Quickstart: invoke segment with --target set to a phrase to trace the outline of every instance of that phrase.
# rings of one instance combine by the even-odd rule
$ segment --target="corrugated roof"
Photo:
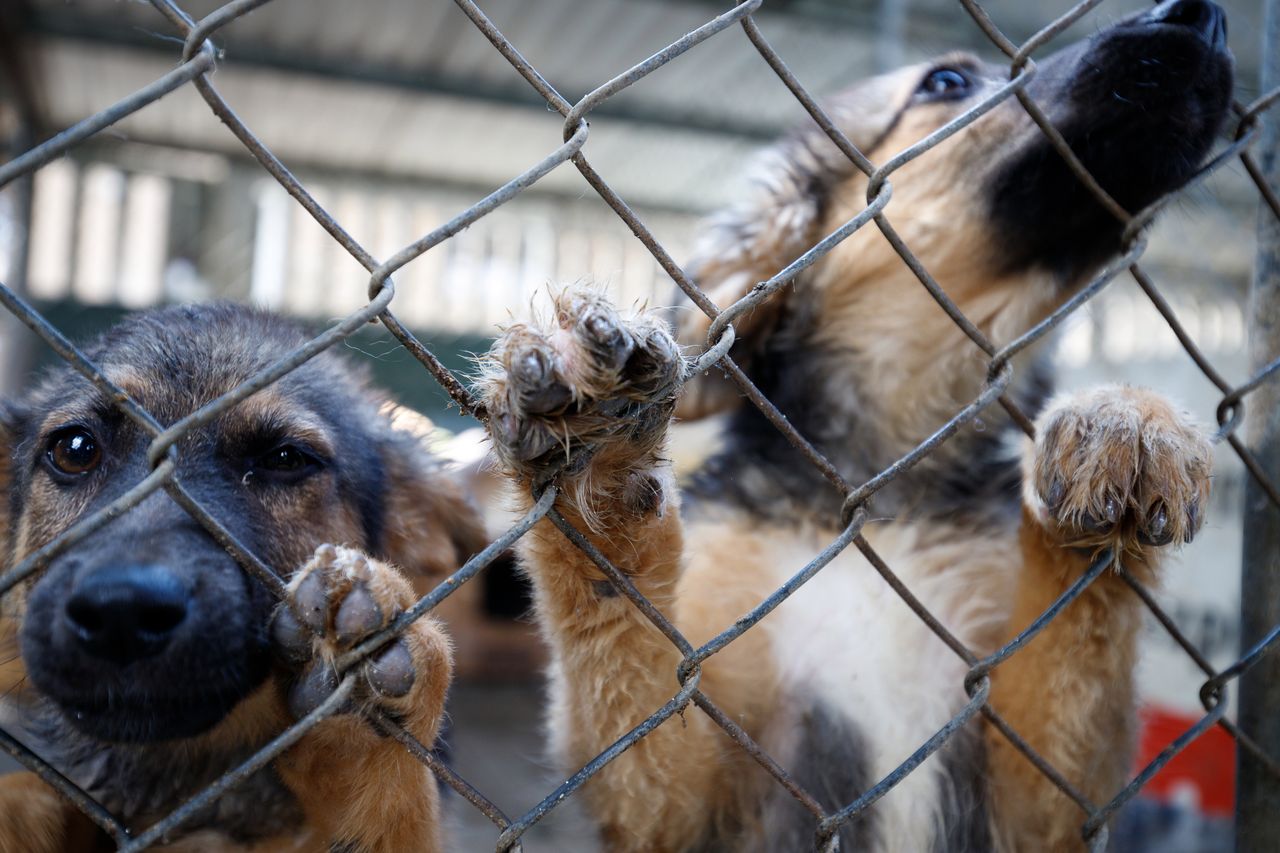
[[[254,131],[286,162],[495,186],[540,160],[561,141],[561,123],[452,2],[411,0],[277,0],[234,22],[217,35],[226,55],[213,81]],[[723,205],[750,151],[804,115],[738,28],[730,28],[610,100],[593,114],[587,157],[626,199],[642,205],[701,210]],[[572,101],[720,12],[718,4],[669,0],[487,0],[481,6],[532,63]],[[55,124],[64,126],[91,114],[169,70],[179,54],[166,22],[149,4],[116,0],[34,0],[34,21],[45,101]],[[809,0],[758,13],[758,21],[773,45],[812,91],[824,94],[873,71],[880,51],[874,27],[874,3],[833,4]],[[242,150],[189,86],[124,121],[110,132],[119,137],[238,153]],[[904,54],[914,57],[982,39],[959,5],[945,0],[916,0],[910,4]],[[1001,1],[988,4],[996,20],[1014,35],[1025,34],[1063,10]],[[570,167],[550,175],[543,188],[578,194],[586,187]],[[1136,4],[1109,4],[1077,28],[1090,28]],[[196,18],[221,5],[214,0],[191,0],[182,6]]]

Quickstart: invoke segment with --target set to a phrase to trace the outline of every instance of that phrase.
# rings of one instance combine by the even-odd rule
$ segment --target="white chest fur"
[[[768,633],[783,696],[789,701],[818,702],[847,719],[862,733],[868,769],[876,783],[904,761],[964,705],[963,677],[968,666],[929,629],[856,548],[850,546],[759,625]],[[942,624],[980,655],[998,642],[1011,602],[1018,545],[1010,530],[941,529],[937,524],[892,523],[870,523],[864,532],[873,549]],[[915,851],[931,849],[941,809],[946,806],[941,764],[935,757],[907,777],[876,806],[877,847],[882,850]],[[830,532],[773,528],[753,536],[775,587],[793,575],[836,535]]]

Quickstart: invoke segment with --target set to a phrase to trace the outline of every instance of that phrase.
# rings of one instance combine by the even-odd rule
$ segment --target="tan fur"
[[[1134,734],[1135,697],[1132,677],[1140,618],[1137,601],[1119,579],[1104,574],[1028,645],[999,666],[993,675],[991,706],[1093,804],[1100,804],[1113,797],[1127,778]],[[989,769],[1003,850],[1016,851],[1028,849],[1079,850],[1083,812],[1053,785],[1000,734],[988,728]],[[1015,607],[1010,617],[1010,631],[1026,628],[1089,566],[1091,556],[1062,546],[1027,515],[1020,538],[1023,561]]]
[[[234,444],[272,428],[326,456],[354,438],[334,431],[335,419],[308,408],[302,396],[282,390],[288,382],[323,381],[350,392],[346,401],[380,455],[382,494],[380,560],[343,546],[365,541],[363,511],[325,470],[294,485],[261,492],[254,523],[271,532],[264,560],[291,569],[290,591],[314,574],[331,584],[332,619],[357,586],[370,595],[377,620],[350,637],[335,637],[336,623],[326,625],[323,639],[307,637],[307,647],[237,705],[208,732],[171,742],[173,750],[188,750],[197,769],[223,755],[240,756],[264,744],[294,721],[291,700],[304,675],[326,665],[406,609],[418,597],[402,571],[431,587],[486,542],[479,518],[451,476],[431,456],[420,437],[396,430],[377,410],[378,396],[336,358],[326,355],[280,384],[256,393],[215,420],[204,436],[180,441],[180,455],[198,438]],[[395,740],[377,732],[351,711],[375,707],[388,711],[427,748],[434,746],[452,673],[452,650],[439,622],[421,617],[399,638],[353,670],[358,682],[351,704],[313,728],[276,761],[276,771],[301,807],[306,822],[284,835],[237,846],[215,828],[175,834],[172,842],[159,848],[174,853],[328,851],[331,845],[351,843],[361,851],[443,850],[438,784],[428,769]],[[196,332],[208,340],[166,344],[202,363],[181,386],[162,368],[150,363],[154,348],[132,348],[133,362],[123,364],[118,350],[100,356],[106,375],[161,421],[173,422],[233,387],[291,343],[288,329],[276,330],[271,319],[213,309],[216,322],[243,327],[221,336],[202,325]],[[0,778],[0,851],[76,852],[94,850],[102,834],[33,774],[21,773]],[[0,518],[0,565],[8,569],[82,518],[93,490],[57,487],[48,477],[34,476],[11,530],[7,499],[15,481],[10,466],[16,447],[5,409],[0,409],[0,492],[7,500]],[[10,699],[33,692],[16,642],[30,592],[42,576],[37,574],[4,595],[0,628],[0,690]],[[38,453],[49,432],[70,423],[96,423],[93,393],[52,394],[37,423],[28,424],[28,453]],[[383,695],[372,674],[398,647],[407,650],[410,683],[402,695]],[[167,506],[168,495],[158,491],[132,512],[143,513]],[[139,818],[132,832],[142,831],[163,813]],[[116,528],[109,526],[96,535],[109,538]]]
[[[475,510],[468,502],[459,485],[447,477],[427,478],[415,453],[407,453],[399,461],[406,470],[393,474],[394,480],[423,485],[419,488],[396,489],[387,495],[386,526],[384,534],[388,551],[396,555],[400,564],[433,588],[448,574],[456,570],[486,543],[486,535]]]
[[[672,389],[637,385],[635,363],[662,357],[651,317],[620,318],[594,294],[561,294],[556,324],[517,325],[495,343],[482,383],[495,451],[525,510],[548,480],[560,485],[557,507],[697,646],[729,628],[838,536],[838,501],[823,501],[824,482],[785,470],[802,458],[751,459],[790,451],[760,438],[767,424],[737,415],[743,399],[716,370],[689,380],[673,410],[684,420],[722,413],[727,454],[710,459],[686,519],[675,516],[679,501],[665,443]],[[868,222],[752,308],[733,318],[735,362],[769,384],[782,412],[820,435],[810,436],[855,485],[911,451],[979,396],[991,357],[938,305],[890,242],[894,232],[992,348],[1009,344],[1061,305],[1100,261],[1062,262],[1052,247],[1025,261],[995,232],[994,187],[1016,201],[1020,189],[1003,183],[1052,172],[1002,169],[1005,157],[1053,156],[1023,110],[1008,99],[958,133],[894,170],[882,228]],[[988,655],[1051,605],[1102,547],[1111,547],[1140,580],[1156,579],[1161,545],[1190,539],[1202,522],[1211,458],[1200,429],[1151,393],[1120,388],[1061,398],[1045,411],[1023,465],[1025,510],[1020,528],[1008,504],[1014,474],[995,441],[976,439],[990,417],[1006,437],[1004,415],[986,411],[878,496],[891,518],[879,517],[873,501],[864,533],[910,591],[976,655]],[[807,770],[835,770],[845,788],[881,781],[963,707],[966,664],[850,551],[702,666],[700,689],[751,736]],[[519,547],[536,589],[540,623],[553,650],[550,720],[554,750],[570,770],[595,757],[674,695],[680,654],[638,611],[607,589],[593,563],[545,521]],[[1102,803],[1123,786],[1132,739],[1137,600],[1107,575],[993,674],[992,705],[1089,799]],[[766,848],[772,830],[805,831],[787,820],[770,825],[769,779],[704,715],[691,709],[638,742],[591,781],[587,796],[612,852]],[[764,157],[753,196],[711,222],[689,272],[715,305],[726,310],[867,209],[869,180],[824,134],[810,126]],[[1003,851],[1080,851],[1085,815],[994,733],[986,732],[988,760],[952,755],[927,759],[877,803],[861,844],[883,851],[932,849],[953,827]],[[877,78],[835,99],[829,111],[836,124],[873,163],[887,163],[1006,83],[1006,73],[959,54]],[[863,742],[796,745],[799,722],[832,707]],[[709,317],[686,307],[679,315],[679,341],[698,351],[708,346]],[[965,96],[932,98],[930,67],[962,80]],[[986,777],[992,800],[974,805],[967,790]],[[636,503],[634,483],[655,484],[658,500]],[[859,793],[819,791],[834,811]],[[1033,398],[1031,384],[1019,378],[1009,392]]]
[[[864,403],[886,403],[874,414],[904,453],[975,397],[985,377],[987,357],[941,309],[874,223],[868,223],[835,246],[808,277],[804,287],[819,292],[824,320],[818,343],[836,343],[849,352],[841,368],[875,384]],[[1066,293],[1045,275],[1040,279],[1024,274],[999,277],[990,273],[988,225],[973,199],[992,169],[990,150],[1011,133],[1017,118],[999,109],[890,175],[893,194],[884,216],[957,306],[999,348],[1054,308]],[[824,215],[789,242],[786,228],[770,229],[726,252],[722,236],[701,247],[710,257],[690,265],[700,284],[723,309],[744,296],[758,282],[768,279],[814,244],[865,209],[868,178],[849,164],[826,137],[809,130],[805,152],[822,161],[841,159],[844,174]],[[912,66],[855,87],[832,106],[835,119],[871,159],[880,163],[932,132],[959,112],[953,104],[935,104],[907,111],[885,136],[885,103],[900,105],[926,66]],[[677,417],[694,419],[738,406],[742,399],[715,370],[692,382],[677,404]],[[734,323],[740,339],[763,339],[793,285],[789,285]],[[691,309],[680,313],[680,343],[702,347],[710,319]],[[752,208],[749,215],[769,223],[777,210]],[[880,103],[880,110],[867,115],[867,103]],[[963,61],[963,54],[941,59]],[[715,219],[708,231],[718,235]]]
[[[1055,401],[1040,419],[1037,443],[1025,452],[1023,525],[940,516],[922,528],[905,519],[869,522],[865,533],[908,587],[977,655],[986,655],[1027,626],[1080,574],[1097,548],[1112,547],[1140,580],[1157,578],[1160,544],[1189,540],[1203,520],[1211,458],[1202,433],[1157,396],[1132,389],[1108,389]],[[594,330],[559,318],[559,332],[521,325],[498,341],[485,383],[496,450],[527,509],[529,486],[557,473],[547,450],[554,435],[565,457],[596,451],[561,480],[560,506],[696,646],[731,626],[838,535],[831,517],[812,530],[764,524],[751,510],[698,508],[685,524],[672,511],[678,502],[659,427],[632,428],[617,398],[628,398],[630,363],[613,359],[583,368],[599,351]],[[761,358],[781,359],[806,349],[823,355],[812,399],[791,405],[840,407],[844,395],[875,445],[865,450],[884,464],[909,452],[979,395],[990,357],[938,306],[877,225],[868,222],[760,304],[735,318],[734,359],[751,374]],[[886,587],[861,581],[872,568],[844,554],[790,600],[703,665],[701,689],[754,738],[784,746],[799,703],[836,702],[854,719],[865,705],[868,770],[880,780],[962,706],[964,665]],[[1139,622],[1136,599],[1111,575],[1101,578],[1027,647],[994,670],[991,703],[1041,755],[1096,804],[1110,798],[1124,784],[1134,725],[1132,673]],[[1079,283],[1032,267],[1005,272],[988,212],[978,200],[1013,139],[1036,131],[1011,100],[891,174],[892,195],[883,217],[959,309],[996,349],[1015,339],[1061,304]],[[672,697],[679,654],[626,600],[600,595],[599,573],[545,521],[521,547],[537,592],[540,622],[554,651],[550,716],[554,748],[570,769],[586,762]],[[703,843],[766,837],[761,805],[769,781],[702,713],[667,722],[612,763],[587,789],[611,851],[690,850]],[[869,180],[818,130],[810,127],[764,157],[753,197],[712,221],[689,271],[718,307],[727,308],[865,210]],[[952,54],[937,65],[968,68],[986,87],[965,100],[917,101],[912,95],[927,66],[912,67],[868,82],[835,100],[830,111],[836,124],[874,163],[883,163],[951,120],[1003,81],[971,57]],[[1003,851],[1080,850],[1084,814],[991,729],[986,766],[969,770],[989,779],[993,843]],[[938,759],[929,759],[877,804],[877,850],[925,850],[950,804]],[[697,419],[743,406],[739,393],[715,370],[691,379],[674,408],[678,418]],[[882,649],[840,669],[839,657],[861,658],[863,650],[822,647],[829,657],[815,663],[806,642],[837,630],[842,614],[833,601],[876,626],[858,638]],[[762,470],[723,464],[719,482],[766,500],[777,488]],[[656,515],[630,508],[624,485],[638,478],[663,484]],[[703,349],[711,321],[700,311],[680,312],[679,342]],[[948,444],[919,463],[920,481],[964,462]],[[532,406],[558,384],[572,393],[572,410]],[[795,311],[805,338],[765,351]],[[609,324],[651,339],[651,321],[612,318]],[[879,703],[891,683],[914,703],[911,711]],[[543,354],[536,378],[519,368],[532,351]],[[650,398],[658,412],[670,404],[665,391]],[[920,713],[915,729],[895,717]],[[962,436],[985,428],[981,421],[962,427]]]
[[[1191,424],[1158,395],[1143,389],[1111,386],[1051,404],[1039,420],[1036,450],[1024,457],[1027,502],[1036,513],[1036,518],[1065,542],[1081,546],[1134,541],[1141,531],[1157,525],[1159,542],[1189,542],[1200,525],[1209,496],[1212,450],[1202,431]],[[1120,531],[1096,531],[1100,520],[1120,525]]]
[[[962,598],[923,599],[976,653],[987,654],[1042,613],[1086,567],[1091,554],[1076,549],[1064,523],[1111,491],[1121,496],[1128,516],[1090,541],[1116,547],[1137,576],[1151,579],[1157,552],[1137,539],[1149,525],[1149,503],[1158,500],[1179,520],[1178,536],[1189,537],[1201,520],[1193,505],[1208,496],[1207,445],[1202,435],[1156,395],[1132,389],[1114,388],[1062,398],[1041,416],[1038,444],[1027,451],[1028,470],[1055,470],[1062,464],[1079,473],[1067,497],[1048,510],[1029,492],[1024,526],[983,530],[943,526],[916,531],[897,522],[868,529],[916,591],[945,580]],[[797,569],[837,532],[812,530],[808,553],[788,544],[800,531],[750,529],[731,513],[682,524],[672,479],[653,440],[603,431],[596,423],[597,449],[588,467],[565,482],[559,509],[697,646],[724,630],[780,585],[779,554],[793,554]],[[534,579],[539,619],[553,652],[551,716],[555,751],[573,768],[586,763],[675,695],[679,653],[624,597],[601,595],[602,573],[546,519],[521,542],[522,556]],[[1103,577],[1029,645],[995,670],[992,704],[1048,761],[1097,803],[1123,785],[1133,725],[1132,671],[1139,623],[1136,601],[1117,578]],[[768,781],[701,712],[692,709],[664,723],[600,773],[585,790],[611,851],[685,851],[716,820],[734,830],[755,819],[736,805],[750,802]],[[993,731],[988,734],[995,828],[1003,851],[1078,849],[1082,813]],[[769,639],[776,613],[705,663],[700,688],[755,738],[766,734],[784,696],[770,664]],[[635,509],[626,499],[624,485],[639,474],[664,484],[658,505]],[[533,505],[528,490],[541,462],[507,456],[521,509]],[[544,343],[526,328],[498,346],[510,359]],[[498,401],[515,399],[499,374],[488,385],[497,416],[520,417]],[[573,334],[550,345],[565,361],[587,357]],[[917,640],[936,647],[931,654],[954,656],[916,621]],[[583,391],[575,417],[591,420],[597,400]],[[915,781],[908,779],[895,794],[901,803]],[[590,525],[578,503],[588,494]],[[1057,426],[1080,421],[1079,432]],[[1131,433],[1114,427],[1132,421]]]
[[[60,853],[90,844],[94,829],[88,818],[59,796],[33,773],[18,773],[0,777],[0,853]]]
[[[1138,540],[1156,502],[1168,512],[1166,535],[1173,541],[1189,541],[1201,524],[1210,489],[1211,451],[1204,434],[1157,395],[1142,389],[1110,387],[1058,399],[1037,420],[1037,441],[1024,455],[1027,482],[1020,545],[1023,561],[1016,600],[1009,624],[1010,635],[1025,628],[1082,574],[1099,548],[1113,547],[1125,569],[1148,584],[1156,580],[1160,552]],[[1124,782],[1135,733],[1133,672],[1141,617],[1138,600],[1115,575],[1107,571],[1024,648],[995,670],[992,706],[1095,805],[1109,800]],[[1046,843],[1050,849],[1070,849],[1079,840],[1080,812],[997,733],[988,736],[1000,825],[1008,850],[1021,850],[1033,843]],[[1110,498],[1119,512],[1112,529],[1100,533],[1089,520],[1103,518]],[[1055,482],[1067,483],[1060,498],[1046,502]]]
[[[822,327],[843,346],[853,346],[848,370],[880,381],[884,392],[873,399],[899,401],[879,415],[914,445],[923,427],[935,428],[974,396],[985,374],[984,355],[936,304],[875,224],[869,222],[830,250],[804,285],[821,292],[827,319]],[[890,175],[893,193],[884,216],[966,316],[998,346],[1010,340],[1055,306],[1061,294],[1047,281],[1028,281],[1026,274],[997,279],[989,273],[987,224],[974,203],[975,190],[990,175],[992,146],[1008,136],[1018,119],[1011,111],[996,111]],[[701,287],[724,309],[865,209],[868,180],[817,130],[807,129],[796,152],[786,146],[764,163],[762,199],[713,220],[690,268]],[[926,67],[921,64],[870,80],[842,95],[830,108],[837,125],[875,162],[883,162],[923,138],[959,112],[954,104],[933,104],[896,114]],[[741,399],[714,370],[692,382],[679,401],[676,416],[690,420],[737,406]],[[809,210],[808,188],[776,185],[795,178],[775,161],[782,155],[809,171],[828,169],[840,176],[827,211]],[[734,322],[740,341],[765,338],[794,283]],[[685,346],[704,346],[710,318],[692,309],[680,312],[679,339]],[[946,368],[939,382],[920,383],[924,366]],[[963,53],[941,58],[938,63],[973,61]],[[751,350],[734,349],[738,361],[750,363]],[[776,227],[777,220],[807,223],[803,228]],[[905,413],[911,422],[892,423]]]
[[[443,849],[440,831],[440,808],[436,781],[427,768],[394,739],[381,735],[356,716],[340,715],[323,720],[275,764],[284,782],[293,790],[312,824],[324,838],[335,839],[370,853],[390,853],[411,849],[432,853]],[[451,647],[438,622],[422,617],[401,637],[413,660],[414,682],[407,695],[392,699],[363,684],[357,688],[357,704],[375,704],[400,717],[407,731],[428,747],[434,743],[443,717],[445,696],[452,672]],[[365,584],[379,610],[384,625],[416,600],[410,583],[394,569],[349,549],[332,549],[335,559],[327,560],[320,553],[290,581],[295,591],[311,573],[324,573],[330,585],[330,620],[335,619],[341,605],[357,583]],[[332,662],[350,643],[341,645],[333,638],[335,625],[331,620],[326,636],[313,640],[315,657]]]

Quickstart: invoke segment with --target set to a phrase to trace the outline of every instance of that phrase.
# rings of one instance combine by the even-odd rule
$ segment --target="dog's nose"
[[[126,566],[99,569],[81,580],[65,606],[65,614],[72,631],[85,651],[92,656],[122,664],[153,656],[161,651],[187,616],[188,590],[172,573],[160,566]]]
[[[1148,13],[1147,19],[1153,23],[1167,24],[1187,27],[1195,31],[1208,42],[1217,47],[1225,47],[1227,35],[1226,15],[1220,6],[1209,0],[1167,0]]]

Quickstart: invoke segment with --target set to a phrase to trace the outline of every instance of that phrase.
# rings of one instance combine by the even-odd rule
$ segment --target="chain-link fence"
[[[1131,214],[1106,195],[1025,89],[1037,70],[1031,56],[1102,1],[1080,2],[1020,45],[1005,36],[976,0],[959,0],[972,21],[1009,60],[1009,81],[952,121],[882,164],[871,163],[847,138],[775,51],[752,17],[764,0],[749,0],[710,20],[574,102],[565,99],[470,0],[455,0],[474,26],[564,121],[563,143],[546,157],[456,217],[387,258],[375,258],[330,216],[224,100],[211,80],[221,56],[213,40],[219,30],[268,0],[236,0],[195,21],[172,0],[150,0],[162,20],[182,37],[181,61],[169,74],[0,167],[0,187],[29,180],[34,171],[100,131],[184,86],[193,86],[226,128],[299,205],[370,273],[367,304],[233,390],[166,428],[111,381],[18,293],[0,285],[0,303],[115,402],[122,414],[150,436],[150,473],[108,506],[86,517],[0,575],[0,593],[5,593],[157,491],[169,494],[256,579],[279,598],[288,566],[268,566],[217,520],[218,508],[200,505],[174,476],[181,439],[372,321],[383,324],[466,412],[483,421],[486,414],[466,388],[396,317],[393,274],[566,164],[578,170],[711,323],[706,349],[696,360],[694,374],[716,367],[845,498],[838,536],[788,583],[720,635],[695,648],[556,508],[557,486],[549,485],[526,515],[380,633],[338,662],[349,668],[384,645],[477,575],[544,517],[565,533],[681,653],[669,701],[521,816],[509,816],[391,719],[375,715],[368,723],[398,740],[497,827],[497,850],[519,850],[524,833],[573,795],[595,774],[669,718],[695,704],[813,815],[816,848],[832,849],[837,832],[902,780],[974,718],[981,715],[1079,807],[1082,835],[1095,850],[1107,845],[1107,821],[1177,754],[1212,726],[1224,728],[1263,779],[1280,780],[1280,756],[1272,755],[1225,716],[1227,687],[1257,666],[1280,639],[1280,625],[1267,621],[1265,632],[1227,668],[1215,669],[1140,583],[1105,553],[1029,627],[991,655],[980,657],[949,632],[908,589],[862,535],[867,502],[878,492],[997,402],[1029,433],[1031,421],[1005,394],[1013,372],[1011,361],[1127,271],[1164,318],[1193,362],[1221,392],[1216,438],[1237,453],[1272,513],[1280,506],[1280,485],[1268,474],[1276,462],[1256,456],[1239,435],[1247,397],[1274,378],[1280,366],[1275,349],[1265,351],[1249,381],[1233,386],[1198,349],[1142,264],[1145,228],[1168,199]],[[850,162],[868,177],[867,206],[844,225],[733,305],[718,307],[683,270],[589,160],[589,116],[603,103],[713,37],[731,39],[738,30]],[[830,812],[699,688],[702,664],[752,627],[839,554],[850,547],[857,549],[918,617],[969,667],[964,683],[970,701],[896,768],[853,801]],[[733,320],[768,299],[851,234],[863,227],[877,227],[937,304],[987,357],[987,377],[980,393],[916,448],[865,483],[850,483],[759,391],[729,355]],[[1102,206],[1124,224],[1123,254],[1043,321],[1003,347],[995,346],[957,306],[894,230],[888,206],[893,174],[1009,98],[1016,99]],[[1114,570],[1206,676],[1199,694],[1205,714],[1106,802],[1091,802],[1027,744],[987,703],[991,672],[1030,641],[1102,573]],[[169,837],[188,820],[297,742],[317,722],[341,708],[356,676],[348,674],[329,698],[246,761],[158,822],[136,834],[41,757],[1,730],[0,746],[72,801],[126,851],[140,850]],[[1241,163],[1260,193],[1262,216],[1280,223],[1280,201],[1254,154],[1265,112],[1280,100],[1280,87],[1247,104],[1236,104],[1229,143],[1197,173],[1196,181],[1233,162]]]

